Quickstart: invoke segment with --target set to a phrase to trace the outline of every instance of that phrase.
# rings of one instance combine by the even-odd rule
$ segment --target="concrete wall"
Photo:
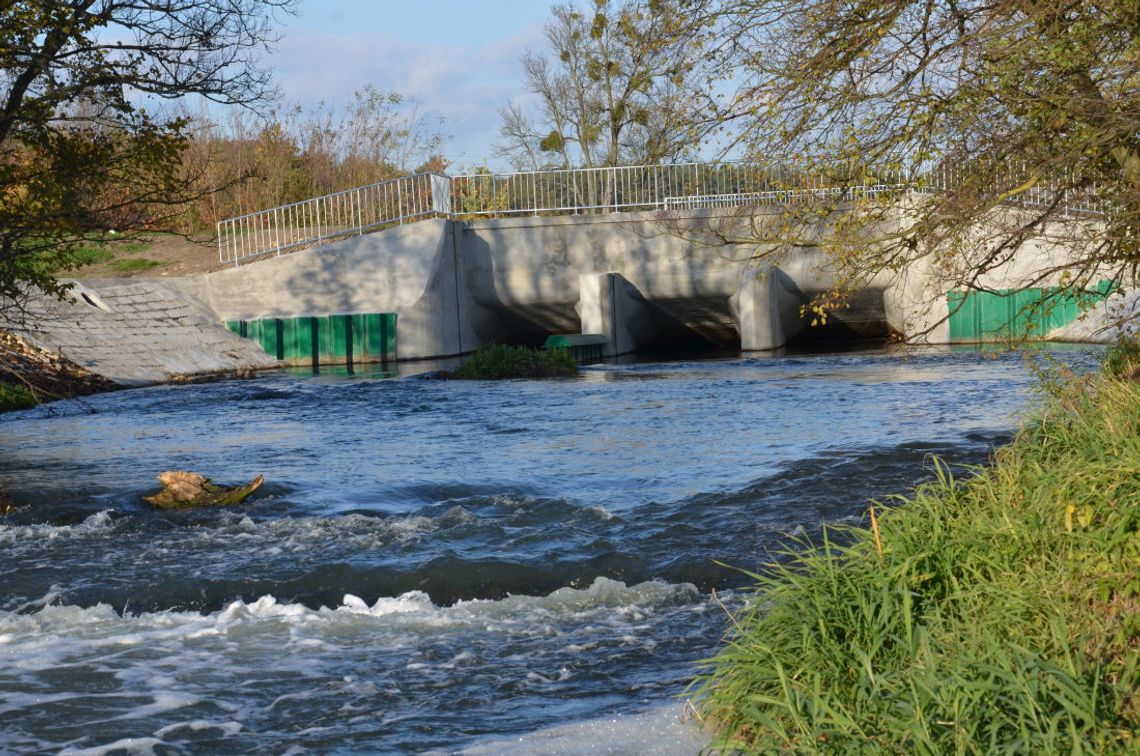
[[[468,352],[491,341],[538,340],[548,334],[582,331],[583,276],[615,273],[632,300],[641,303],[637,324],[622,351],[639,348],[661,334],[682,334],[733,342],[742,338],[745,349],[770,349],[783,345],[784,335],[798,331],[798,306],[804,295],[790,279],[776,271],[758,278],[745,248],[710,251],[661,227],[650,213],[549,218],[522,218],[457,222],[430,220],[393,228],[207,275],[170,280],[169,285],[204,304],[221,320],[359,312],[398,312],[398,359],[420,359]],[[787,318],[789,323],[774,330],[756,319],[769,313]],[[740,308],[747,310],[749,327],[741,334]],[[764,296],[766,304],[752,308],[752,296]],[[757,341],[751,334],[765,332]]]
[[[1048,225],[1037,237],[1026,240],[1016,254],[1005,253],[996,261],[983,266],[982,258],[994,238],[1008,233],[1027,221],[1025,213],[1012,209],[992,216],[987,223],[972,229],[964,244],[963,259],[955,262],[955,268],[943,268],[932,258],[923,258],[896,276],[894,284],[886,289],[886,301],[889,319],[900,324],[899,331],[916,343],[942,344],[949,342],[947,291],[962,289],[963,270],[984,269],[973,281],[975,288],[992,291],[1056,287],[1065,284],[1064,275],[1081,253],[1073,248],[1072,230]],[[1136,295],[1117,294],[1092,308],[1079,320],[1045,334],[1047,340],[1109,343],[1117,337],[1122,316],[1137,309]],[[1089,221],[1081,234],[1094,242],[1104,225]],[[1090,271],[1093,285],[1101,278],[1114,278],[1114,272],[1106,268]]]
[[[443,220],[426,220],[364,235],[214,273],[170,280],[169,284],[206,305],[220,320],[372,312],[398,312],[398,359],[418,359],[457,354],[475,349],[480,343],[472,330],[472,322],[478,320],[478,311],[460,277],[454,224]]]

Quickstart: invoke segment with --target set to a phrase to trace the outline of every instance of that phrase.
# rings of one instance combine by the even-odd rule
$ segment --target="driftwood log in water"
[[[239,504],[263,484],[263,476],[259,475],[247,485],[232,487],[215,485],[206,477],[196,473],[185,471],[168,471],[159,474],[157,478],[163,485],[163,490],[150,496],[143,497],[144,501],[154,506],[165,509],[176,509],[198,507],[226,506]]]

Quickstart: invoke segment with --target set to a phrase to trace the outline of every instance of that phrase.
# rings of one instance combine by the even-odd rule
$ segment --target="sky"
[[[498,109],[510,102],[526,99],[520,59],[525,50],[543,48],[542,29],[553,1],[538,0],[301,0],[298,15],[281,17],[280,39],[264,62],[272,69],[287,102],[310,106],[322,101],[332,104],[349,103],[354,92],[369,84],[382,91],[395,91],[419,101],[426,117],[443,117],[442,132],[449,137],[443,151],[457,169],[484,165],[500,169],[508,167],[492,154],[499,127]]]

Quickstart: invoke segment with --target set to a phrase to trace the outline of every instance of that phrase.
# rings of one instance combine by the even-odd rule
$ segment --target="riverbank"
[[[59,354],[48,351],[9,331],[0,330],[0,412],[27,408],[44,402],[67,398],[74,398],[119,389],[123,387],[83,368]]]
[[[1042,412],[973,479],[956,479],[940,465],[937,479],[889,510],[874,506],[867,527],[833,529],[823,542],[786,552],[784,562],[755,577],[756,600],[734,620],[728,643],[708,664],[700,693],[703,715],[721,732],[715,747],[748,751],[849,752],[869,749],[888,752],[1135,752],[1140,723],[1140,467],[1140,385],[1125,352],[1117,350],[1105,362],[1116,373],[1093,379],[1061,378],[1051,385]]]

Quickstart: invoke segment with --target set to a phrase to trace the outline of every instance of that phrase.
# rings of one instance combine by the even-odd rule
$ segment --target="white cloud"
[[[490,158],[498,127],[497,109],[524,94],[520,58],[526,47],[534,47],[541,43],[541,25],[536,25],[510,37],[494,40],[486,44],[465,46],[412,44],[381,32],[333,33],[291,28],[265,63],[271,65],[287,101],[311,106],[321,101],[339,104],[349,101],[353,92],[369,84],[383,91],[395,91],[420,101],[427,117],[439,116],[445,119],[443,131],[451,136],[446,152],[460,163],[476,163],[481,158]]]

